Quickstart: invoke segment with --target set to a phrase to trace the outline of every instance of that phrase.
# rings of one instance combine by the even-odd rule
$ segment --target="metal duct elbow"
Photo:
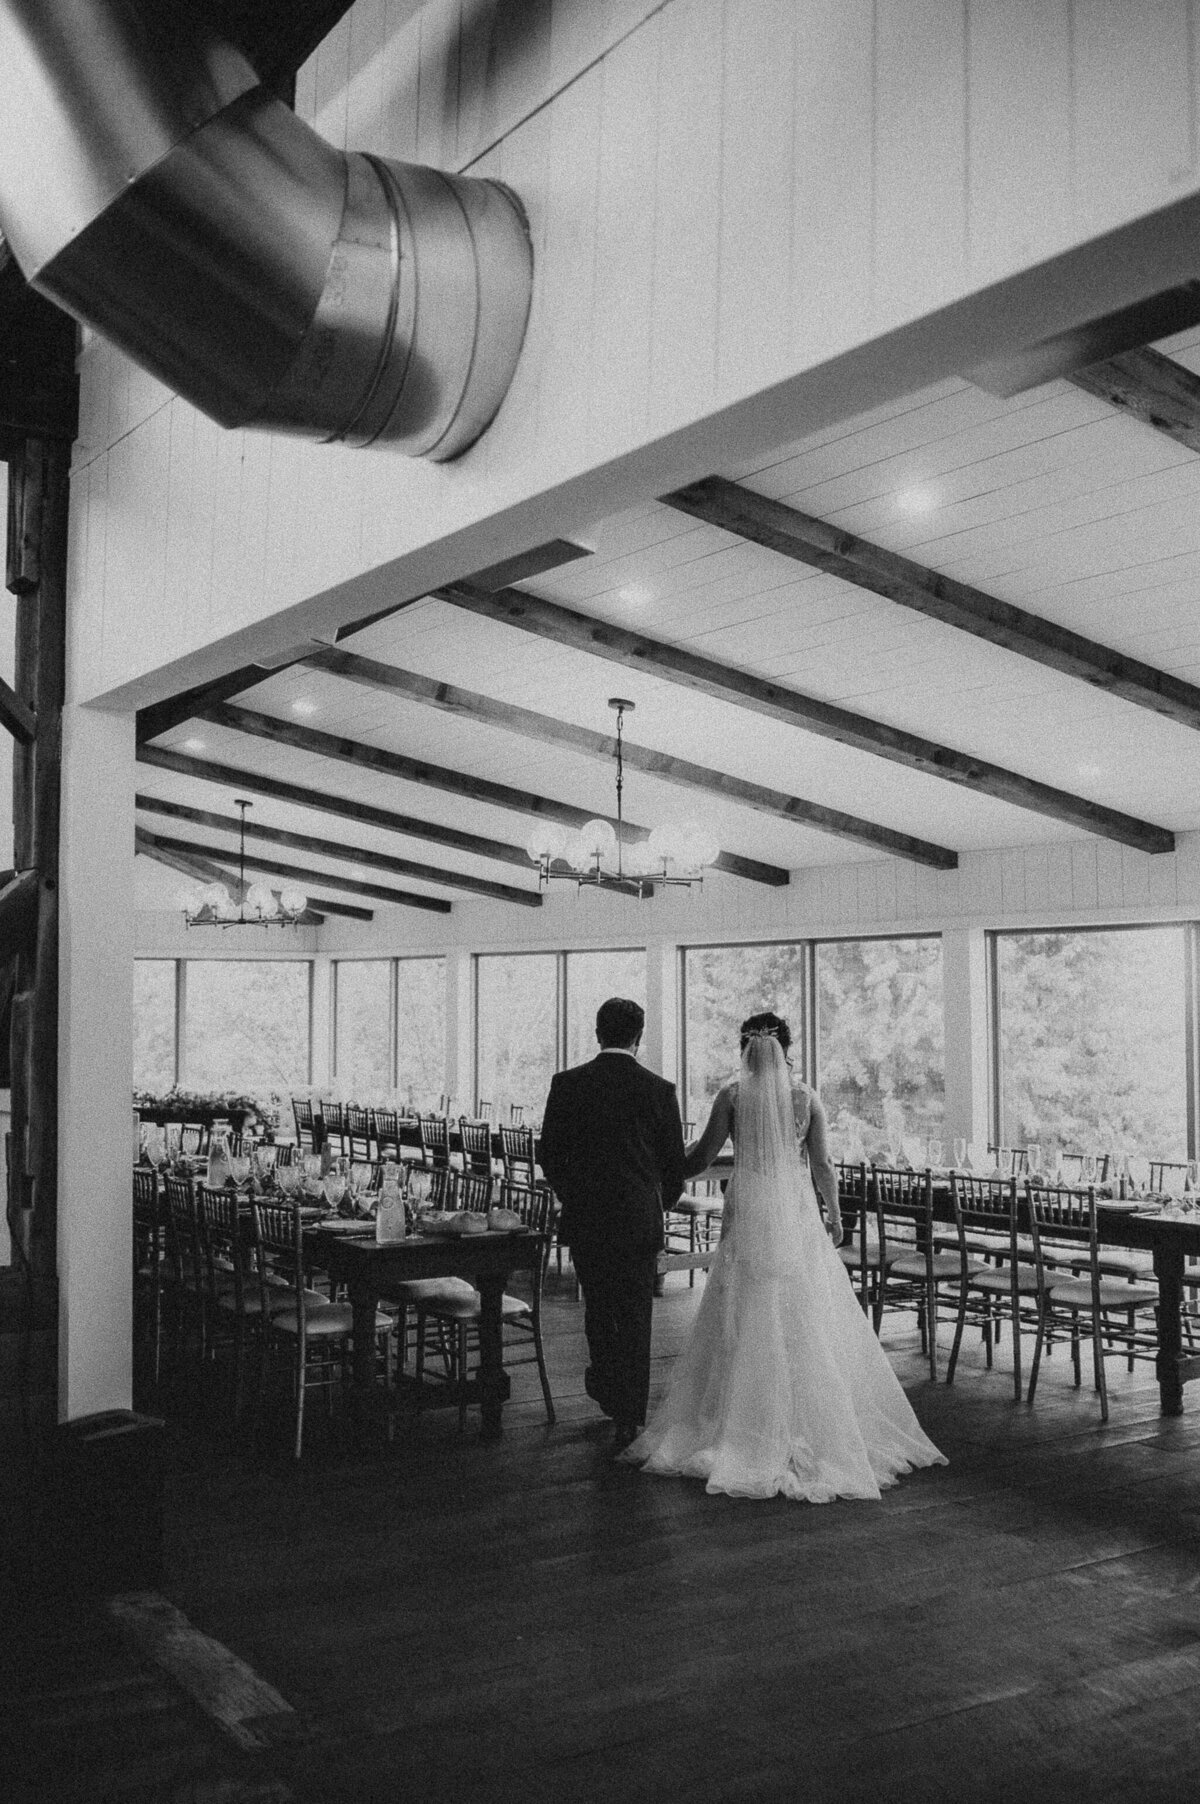
[[[501,184],[334,149],[263,88],[241,53],[213,37],[183,35],[175,10],[124,0],[0,0],[0,227],[29,282],[222,425],[254,427],[358,445],[383,442],[441,461],[465,451],[494,419],[517,365],[531,302],[532,250],[519,200]]]

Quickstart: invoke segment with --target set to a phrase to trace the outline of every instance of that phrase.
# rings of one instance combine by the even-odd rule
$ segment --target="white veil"
[[[803,1169],[797,1143],[790,1075],[781,1044],[773,1033],[752,1033],[743,1052],[736,1104],[734,1179],[735,1204],[733,1256],[763,1275],[775,1276],[803,1262],[801,1218],[803,1190]]]

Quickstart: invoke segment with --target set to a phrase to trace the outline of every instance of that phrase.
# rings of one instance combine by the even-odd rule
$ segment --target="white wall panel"
[[[169,472],[184,407],[114,354],[90,346],[83,360],[85,440],[79,455],[112,463],[78,505],[108,509],[109,579],[72,603],[106,612],[102,660],[90,678],[97,692],[201,651],[213,632],[231,632],[312,599],[315,611],[354,613],[388,561],[402,561],[401,585],[460,572],[494,536],[494,555],[606,512],[724,446],[739,458],[757,432],[766,450],[797,410],[791,392],[751,406],[753,392],[968,294],[970,281],[991,280],[1173,199],[1196,184],[1188,14],[1182,3],[1131,8],[1077,1],[1066,71],[1062,4],[1035,8],[1046,30],[1046,56],[1029,57],[1032,9],[941,0],[804,0],[545,1],[532,7],[438,0],[413,17],[383,0],[361,0],[300,74],[297,106],[336,142],[454,164],[513,174],[536,224],[539,296],[518,388],[481,447],[448,469],[278,440],[269,458],[224,434],[214,484],[205,487],[203,424],[193,433],[197,491],[185,501]],[[954,371],[953,335],[940,331],[915,350],[920,376],[898,356],[846,366],[835,385],[811,388],[812,426],[906,386]],[[150,631],[120,618],[148,599],[115,539],[142,531],[141,500],[167,518],[171,578]],[[720,402],[744,406],[710,442],[699,429],[713,409],[714,308],[719,308]],[[639,478],[627,454],[646,453],[655,433],[688,428],[693,436],[656,450]],[[181,603],[174,590],[179,568],[208,573],[209,592]],[[1063,163],[1064,84],[1073,95],[1071,167]],[[170,431],[152,423],[169,406]]]

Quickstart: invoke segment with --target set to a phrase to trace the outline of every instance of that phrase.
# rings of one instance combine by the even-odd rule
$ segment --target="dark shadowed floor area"
[[[906,1317],[888,1317],[884,1337],[919,1415],[952,1464],[909,1478],[879,1502],[812,1506],[708,1497],[697,1483],[647,1479],[606,1459],[607,1430],[582,1390],[581,1312],[568,1281],[551,1278],[546,1311],[558,1427],[547,1430],[532,1367],[517,1370],[502,1444],[480,1445],[475,1417],[461,1438],[452,1411],[427,1414],[413,1437],[357,1448],[342,1421],[315,1415],[300,1469],[287,1458],[283,1414],[235,1442],[210,1415],[170,1434],[165,1603],[283,1702],[222,1729],[99,1601],[54,1597],[30,1585],[10,1573],[0,1680],[0,1788],[8,1800],[172,1800],[317,1804],[383,1800],[725,1800],[1195,1799],[1200,1758],[1200,1391],[1181,1420],[1161,1419],[1151,1368],[1111,1366],[1112,1420],[1103,1428],[1091,1389],[1075,1393],[1061,1348],[1044,1368],[1034,1410],[1014,1404],[1006,1359],[991,1373],[971,1344],[952,1389],[929,1383]],[[675,1277],[656,1309],[657,1377],[664,1378],[699,1294]],[[3,1486],[15,1506],[23,1480],[11,1462]]]

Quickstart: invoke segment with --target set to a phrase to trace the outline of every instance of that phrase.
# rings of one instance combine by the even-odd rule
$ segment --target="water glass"
[[[1042,1148],[1040,1143],[1030,1143],[1027,1147],[1027,1175],[1031,1177],[1043,1175],[1042,1160]]]
[[[927,1141],[926,1151],[927,1155],[927,1162],[929,1166],[936,1169],[941,1167],[943,1158],[943,1144],[940,1138],[930,1136]]]
[[[967,1154],[968,1143],[965,1137],[956,1136],[953,1143],[954,1151],[955,1170],[963,1171]]]

